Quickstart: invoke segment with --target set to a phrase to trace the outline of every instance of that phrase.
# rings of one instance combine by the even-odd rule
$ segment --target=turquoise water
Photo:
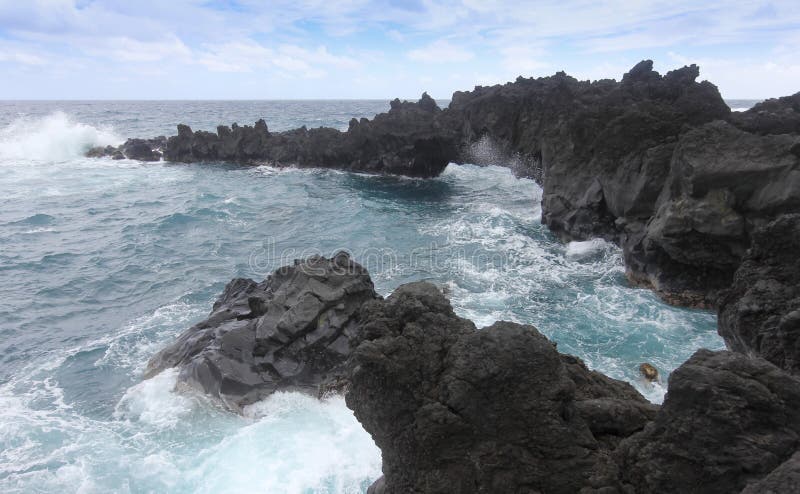
[[[278,394],[247,409],[244,417],[225,413],[198,396],[175,393],[172,372],[142,383],[139,377],[149,357],[184,329],[205,316],[227,280],[240,275],[260,279],[280,265],[305,255],[347,249],[368,267],[382,295],[410,280],[429,279],[446,288],[458,313],[484,326],[502,318],[533,324],[558,343],[560,350],[582,356],[591,367],[632,382],[652,401],[663,400],[664,386],[647,386],[637,380],[637,364],[648,360],[667,374],[700,347],[722,348],[713,313],[668,307],[649,292],[626,285],[620,250],[601,241],[561,244],[539,223],[540,188],[532,181],[514,178],[506,168],[450,165],[440,178],[426,181],[358,175],[320,170],[284,170],[217,165],[179,165],[84,159],[79,156],[86,146],[120,142],[123,137],[167,134],[175,123],[185,120],[196,128],[213,128],[218,122],[251,122],[263,115],[274,130],[306,124],[345,127],[350,116],[371,116],[387,107],[387,102],[316,102],[0,103],[0,423],[0,492],[202,492],[361,493],[380,473],[380,453],[339,397],[322,402],[294,393]]]

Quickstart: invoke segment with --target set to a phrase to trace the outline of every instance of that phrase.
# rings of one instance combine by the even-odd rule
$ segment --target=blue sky
[[[0,0],[0,99],[225,99],[417,97],[425,89],[436,98],[448,98],[454,90],[512,80],[518,76],[544,76],[563,70],[581,79],[617,78],[640,59],[651,58],[662,72],[694,62],[701,66],[701,78],[715,82],[725,98],[766,98],[800,92],[800,1],[725,2],[617,0],[548,0],[529,2],[498,0],[407,1],[317,0]]]

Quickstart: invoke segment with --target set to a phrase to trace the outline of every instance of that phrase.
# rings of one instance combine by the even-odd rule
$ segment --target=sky
[[[514,80],[518,76],[546,76],[562,70],[580,79],[618,78],[641,59],[652,59],[661,73],[692,63],[700,65],[702,78],[717,84],[724,98],[768,98],[800,92],[800,0],[726,2],[671,0],[552,0],[532,1],[482,0],[370,0],[0,0],[0,99],[242,99],[415,98],[425,91],[437,98],[448,99],[453,91]]]

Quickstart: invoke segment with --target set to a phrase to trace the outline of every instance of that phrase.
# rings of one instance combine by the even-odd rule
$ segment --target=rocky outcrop
[[[421,177],[435,177],[452,161],[511,162],[519,173],[534,177],[543,185],[542,220],[560,238],[582,240],[598,236],[621,245],[630,282],[653,289],[670,303],[695,307],[718,308],[756,235],[770,235],[764,226],[782,215],[800,213],[800,94],[766,101],[745,112],[731,113],[713,83],[696,81],[700,70],[695,64],[660,75],[649,61],[642,61],[619,80],[580,81],[561,72],[545,78],[518,78],[516,82],[455,93],[448,108],[442,111],[426,93],[418,102],[391,101],[389,111],[369,119],[352,120],[346,132],[325,128],[270,132],[263,119],[252,126],[220,126],[215,134],[179,126],[177,135],[159,143],[130,140],[120,148],[94,149],[93,154],[159,159],[155,146],[160,145],[165,159],[173,161],[226,161],[330,168]],[[752,340],[753,329],[729,323],[722,331],[735,348],[758,353],[767,346]],[[781,350],[797,356],[796,347]],[[736,304],[726,297],[726,308]],[[764,353],[774,363],[782,360]]]
[[[264,119],[256,122],[254,126],[219,126],[216,133],[204,131],[193,131],[186,125],[178,125],[178,134],[161,143],[164,159],[176,162],[231,162],[249,164],[267,164],[279,166],[321,167],[372,173],[392,174],[416,177],[433,177],[439,175],[449,163],[457,158],[456,132],[442,127],[436,118],[442,111],[426,92],[417,103],[392,101],[388,112],[377,115],[373,120],[364,119],[351,121],[346,132],[324,127],[309,129],[305,127],[283,132],[270,132]],[[130,140],[118,148],[96,148],[88,152],[89,156],[112,156],[120,152],[129,158],[150,161],[157,154],[149,155],[142,140]]]
[[[554,345],[530,326],[502,322],[478,331],[471,322],[457,317],[443,295],[431,284],[417,283],[401,286],[388,298],[367,303],[360,315],[359,344],[349,360],[350,387],[345,400],[383,452],[383,476],[369,491],[375,493],[493,493],[497,492],[544,493],[703,493],[758,492],[757,487],[788,493],[797,482],[796,452],[800,446],[800,379],[763,360],[732,352],[700,350],[671,375],[666,399],[660,409],[647,403],[631,386],[587,369],[578,358],[558,353]]]
[[[796,452],[791,458],[786,461],[764,478],[747,486],[740,494],[794,494],[800,491],[800,452]]]
[[[110,157],[114,159],[128,159],[151,162],[161,160],[162,156],[162,150],[165,148],[167,140],[163,135],[152,139],[143,139],[133,138],[129,139],[119,146],[93,147],[85,154],[89,157]]]
[[[346,402],[383,452],[383,475],[367,491],[374,494],[417,492],[459,494],[508,492],[525,493],[662,493],[795,492],[798,480],[797,452],[800,448],[800,379],[763,359],[734,352],[700,350],[671,375],[664,404],[660,407],[650,404],[628,384],[588,369],[579,358],[558,353],[556,346],[533,327],[502,321],[479,331],[471,321],[458,317],[441,291],[425,281],[403,285],[385,300],[376,295],[366,271],[342,252],[330,259],[315,257],[278,270],[262,283],[239,278],[228,284],[208,319],[187,330],[149,362],[148,376],[170,367],[179,368],[179,385],[198,389],[235,410],[282,388],[319,394],[322,389],[346,392]]]
[[[786,475],[785,470],[791,470],[791,465],[780,466],[791,458],[800,445],[800,379],[790,375],[762,359],[753,359],[737,353],[700,350],[671,375],[667,395],[654,421],[641,432],[623,441],[616,454],[620,461],[620,472],[623,483],[642,493],[726,493],[737,492],[761,479],[769,483],[789,483],[791,475]]]
[[[641,429],[653,416],[656,410],[629,385],[588,370],[578,358],[559,354],[554,345],[531,326],[502,322],[478,331],[472,322],[456,316],[447,300],[435,286],[423,282],[401,286],[387,300],[368,303],[361,311],[360,342],[350,361],[351,385],[345,401],[382,451],[384,478],[372,491],[385,493],[576,492],[583,486],[606,484],[615,472],[608,462],[610,451],[621,439]]]
[[[719,331],[729,348],[743,353],[759,355],[779,366],[800,374],[800,282],[800,214],[782,216],[753,234],[754,242],[737,271],[731,288],[721,300],[719,316]]]
[[[780,215],[800,210],[800,158],[792,150],[800,141],[800,137],[787,135],[761,136],[741,131],[729,123],[717,121],[690,131],[681,136],[671,155],[668,174],[652,215],[645,224],[632,222],[626,223],[623,245],[631,278],[652,286],[669,300],[690,305],[715,306],[720,292],[730,286],[735,272],[753,239],[753,231]]]
[[[773,134],[800,134],[800,92],[793,95],[765,100],[746,111],[733,113],[730,119],[736,126],[748,132],[762,135]]]
[[[341,377],[341,366],[352,351],[350,341],[355,335],[355,317],[362,304],[377,297],[368,273],[344,252],[330,259],[314,257],[276,271],[261,284],[248,279],[235,279],[227,285],[208,318],[179,335],[175,342],[155,355],[148,364],[145,377],[150,377],[168,368],[179,368],[178,384],[201,391],[235,410],[263,398],[277,390],[301,390],[314,393],[336,386]]]

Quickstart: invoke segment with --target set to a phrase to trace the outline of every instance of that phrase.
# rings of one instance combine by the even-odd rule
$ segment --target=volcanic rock
[[[261,399],[278,390],[300,390],[316,394],[327,380],[340,378],[339,368],[351,352],[351,340],[355,335],[354,318],[363,303],[377,297],[367,271],[343,252],[330,259],[314,257],[278,270],[260,284],[248,279],[235,279],[227,285],[208,318],[179,335],[176,341],[153,357],[147,365],[146,377],[150,377],[165,369],[175,367],[179,369],[178,384],[199,390],[235,410]]]
[[[372,489],[382,493],[577,492],[582,486],[605,482],[616,470],[608,465],[609,451],[619,440],[642,428],[653,416],[656,408],[645,401],[631,386],[590,371],[575,357],[560,355],[553,344],[532,327],[502,321],[479,331],[473,323],[455,315],[448,301],[434,285],[420,282],[401,286],[386,300],[367,303],[360,314],[359,345],[349,361],[351,384],[345,401],[382,450],[384,477]]]
[[[638,493],[725,493],[738,492],[748,484],[764,477],[790,458],[800,446],[800,379],[759,358],[753,359],[734,352],[699,350],[685,363],[671,374],[666,398],[654,421],[640,433],[622,441],[617,452],[623,483]]]
[[[729,348],[743,353],[760,355],[775,364],[796,373],[800,372],[800,214],[783,215],[756,232],[753,236],[753,244],[735,274],[732,287],[722,299],[719,312],[719,331]]]

